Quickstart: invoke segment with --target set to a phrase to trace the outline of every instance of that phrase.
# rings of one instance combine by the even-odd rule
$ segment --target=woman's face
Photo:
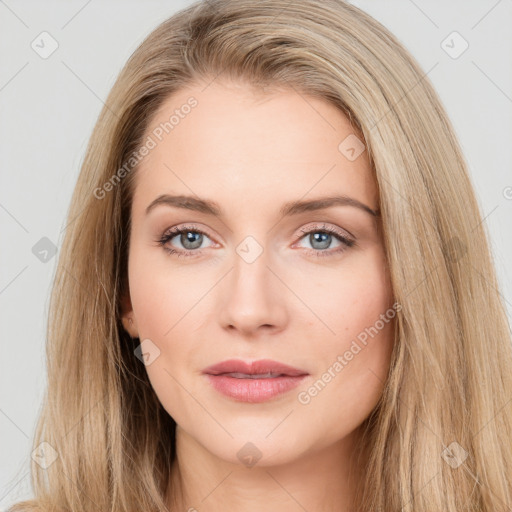
[[[238,464],[257,460],[259,465],[279,464],[344,443],[378,403],[389,367],[393,335],[393,300],[378,218],[357,203],[377,211],[378,195],[365,148],[341,111],[326,102],[290,91],[256,95],[247,85],[215,83],[191,87],[169,97],[153,119],[144,138],[148,152],[139,166],[132,208],[132,226],[128,264],[130,300],[125,307],[124,320],[132,335],[140,337],[147,373],[158,398],[188,440],[222,460]],[[302,371],[302,377],[280,377],[242,378],[246,372],[214,377],[203,372],[212,365],[234,359],[248,363],[264,359],[285,364]],[[191,199],[162,201],[148,210],[149,205],[162,196],[186,196]],[[349,197],[349,202],[322,202],[322,198]],[[253,373],[266,373],[254,366]]]

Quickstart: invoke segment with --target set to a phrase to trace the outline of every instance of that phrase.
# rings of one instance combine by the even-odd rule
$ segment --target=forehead
[[[140,163],[137,172],[134,203],[147,202],[162,193],[186,193],[211,198],[228,205],[237,200],[242,200],[246,206],[261,207],[274,201],[296,200],[309,193],[313,195],[341,193],[349,195],[371,206],[376,206],[376,189],[366,151],[354,159],[346,150],[348,145],[361,144],[355,148],[361,150],[363,140],[343,113],[325,100],[300,94],[292,88],[263,92],[241,83],[214,82],[209,85],[195,85],[180,90],[165,100],[150,122],[144,138],[153,140],[154,146]]]

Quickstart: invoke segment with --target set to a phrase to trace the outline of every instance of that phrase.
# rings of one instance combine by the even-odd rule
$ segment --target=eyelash
[[[301,230],[302,235],[296,237],[297,241],[312,233],[320,233],[334,235],[344,245],[334,250],[325,250],[305,249],[309,252],[313,252],[318,257],[332,256],[342,252],[349,248],[357,245],[355,241],[346,237],[337,229],[325,225],[321,228],[316,226],[308,231]],[[178,228],[173,228],[165,232],[157,242],[170,256],[175,255],[178,257],[195,257],[201,254],[202,250],[178,250],[172,249],[166,246],[167,242],[178,235],[190,232],[202,234],[210,238],[206,232],[194,226],[185,226]]]

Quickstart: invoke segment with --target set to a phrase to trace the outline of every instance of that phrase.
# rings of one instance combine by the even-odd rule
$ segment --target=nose
[[[222,327],[227,330],[236,331],[247,337],[256,336],[261,332],[274,334],[286,328],[288,320],[286,301],[286,288],[282,281],[276,276],[277,271],[264,250],[254,261],[247,260],[235,252],[233,263],[233,268],[225,280],[220,290],[221,296],[218,303],[221,309],[219,316]]]

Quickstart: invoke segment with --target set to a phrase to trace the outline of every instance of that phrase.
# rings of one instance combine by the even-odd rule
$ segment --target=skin
[[[306,404],[298,401],[298,393],[309,389],[348,350],[356,337],[392,307],[393,301],[379,218],[352,206],[337,206],[283,218],[278,211],[285,202],[345,194],[377,210],[378,194],[366,151],[351,162],[337,147],[353,130],[344,114],[326,101],[287,90],[258,92],[243,84],[216,81],[206,88],[201,83],[168,97],[151,122],[146,136],[193,95],[199,103],[144,159],[139,167],[133,200],[128,272],[130,297],[125,300],[123,322],[129,333],[156,346],[161,353],[145,368],[160,402],[177,423],[177,460],[169,480],[180,489],[178,510],[218,511],[222,510],[257,511],[268,509],[284,511],[350,511],[356,484],[364,473],[363,462],[354,463],[350,460],[362,431],[359,427],[378,403],[389,370],[394,324],[389,322]],[[205,367],[234,357],[245,360],[274,359],[310,373],[298,388],[261,403],[240,402],[218,393],[201,373]],[[188,258],[168,254],[157,241],[171,227],[191,224],[207,233],[200,244],[200,255]],[[223,211],[223,218],[160,204],[146,216],[145,208],[162,193],[192,195],[216,201]],[[253,236],[264,251],[250,264],[235,251],[247,236]],[[304,232],[322,233],[322,227],[333,227],[357,243],[336,253],[344,244],[333,235],[324,243]],[[250,468],[236,454],[249,442],[256,446],[262,457]],[[165,245],[183,252],[188,239],[176,235]]]

